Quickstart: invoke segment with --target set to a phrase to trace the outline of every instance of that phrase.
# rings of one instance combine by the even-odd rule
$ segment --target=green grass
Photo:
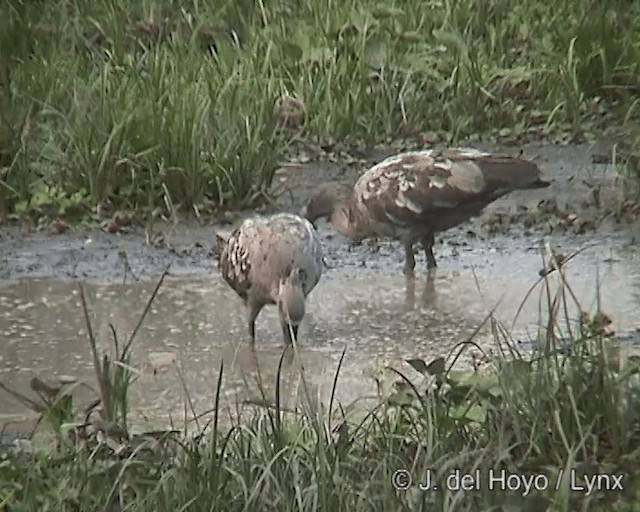
[[[388,510],[552,510],[557,511],[596,510],[635,511],[640,492],[640,356],[623,357],[617,340],[607,327],[610,322],[602,311],[582,311],[565,279],[563,266],[555,261],[555,271],[542,277],[526,297],[538,295],[541,306],[536,350],[523,352],[490,312],[482,326],[489,329],[500,352],[483,371],[470,371],[454,366],[456,359],[473,344],[474,335],[453,349],[450,357],[427,362],[419,357],[408,361],[415,371],[409,376],[389,367],[380,382],[378,404],[370,409],[337,403],[333,394],[328,404],[319,404],[308,395],[304,370],[300,367],[303,393],[298,412],[286,412],[280,404],[280,369],[274,397],[262,394],[269,407],[236,410],[229,425],[223,418],[227,410],[221,400],[225,372],[224,362],[220,363],[218,383],[211,388],[216,409],[210,422],[195,433],[163,432],[133,434],[127,426],[127,395],[133,374],[127,351],[144,318],[144,312],[126,347],[116,343],[116,356],[100,355],[91,339],[103,414],[77,424],[69,413],[69,390],[59,390],[61,400],[49,398],[39,410],[58,434],[56,449],[5,450],[0,457],[0,509],[16,511],[67,510],[173,511],[236,510],[351,510],[355,511]],[[488,487],[490,475],[502,472],[536,481],[539,489],[515,488],[516,476],[511,476],[511,492]],[[596,474],[613,485],[613,475],[622,475],[623,490],[576,490]],[[455,484],[455,474],[475,475],[477,488],[465,491],[445,488]],[[417,486],[429,473],[441,488],[425,492]],[[401,490],[395,487],[407,483],[406,474],[412,475],[413,485]],[[162,284],[160,280],[147,305],[145,313]],[[341,359],[335,374],[334,389],[340,377]],[[582,313],[572,320],[569,313],[577,308]]]
[[[640,4],[626,1],[435,0],[430,2],[303,0],[249,1],[105,1],[27,2],[7,0],[0,9],[0,211],[49,216],[82,213],[108,199],[118,207],[149,211],[182,207],[199,211],[257,205],[268,196],[273,174],[292,141],[372,144],[397,139],[434,138],[447,143],[474,136],[519,139],[552,135],[572,139],[599,137],[605,127],[623,129],[630,155],[640,154],[639,127]],[[284,116],[273,106],[286,92],[303,100],[306,115],[292,131],[278,129]],[[637,159],[631,159],[630,173],[637,173]]]

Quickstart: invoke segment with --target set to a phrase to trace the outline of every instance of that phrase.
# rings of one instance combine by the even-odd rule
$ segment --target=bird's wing
[[[251,281],[250,277],[251,269],[250,252],[247,246],[247,223],[243,223],[242,225],[235,229],[228,238],[220,256],[218,266],[223,278],[234,290],[241,298],[246,299],[248,292],[251,287]]]
[[[488,191],[481,168],[472,159],[458,159],[444,158],[431,152],[416,152],[403,154],[388,159],[373,167],[362,176],[355,186],[356,197],[363,203],[376,221],[395,224],[399,226],[409,226],[416,223],[428,222],[430,218],[453,210],[473,198],[481,196]]]

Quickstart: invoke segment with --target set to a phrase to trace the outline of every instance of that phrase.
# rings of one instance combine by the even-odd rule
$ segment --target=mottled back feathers
[[[242,244],[242,231],[240,226],[234,230],[223,247],[218,262],[218,266],[224,279],[244,301],[247,299],[247,293],[251,286],[250,280],[251,264],[247,247]]]
[[[488,154],[470,150],[455,150],[439,151],[427,150],[405,153],[388,158],[374,166],[361,176],[354,187],[354,200],[357,207],[367,209],[374,223],[387,224],[389,229],[410,227],[417,224],[437,230],[446,229],[478,214],[489,203],[509,192],[518,189],[546,187],[549,183],[541,180],[539,169],[534,163],[512,157]]]
[[[246,301],[250,299],[267,303],[275,303],[281,283],[288,278],[294,269],[299,269],[299,276],[302,289],[305,296],[315,287],[321,277],[323,265],[321,243],[312,225],[307,220],[291,214],[283,213],[269,216],[256,216],[245,220],[239,227],[234,230],[221,252],[218,265],[224,280]]]

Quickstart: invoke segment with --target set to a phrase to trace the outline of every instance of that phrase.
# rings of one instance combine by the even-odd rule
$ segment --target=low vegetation
[[[253,207],[268,198],[275,169],[294,144],[310,144],[331,152],[339,145],[350,147],[402,140],[402,144],[458,141],[464,138],[504,138],[517,141],[541,137],[571,141],[590,140],[606,132],[619,138],[629,173],[638,173],[639,154],[640,3],[627,1],[524,1],[434,0],[429,2],[328,0],[222,1],[73,1],[53,2],[6,0],[0,8],[0,216],[11,214],[38,217],[98,216],[112,208],[144,211],[153,217],[181,207],[199,213],[233,207]]]
[[[123,345],[114,330],[115,356],[102,355],[93,338],[88,307],[82,295],[90,347],[94,355],[99,397],[79,423],[71,385],[55,390],[37,381],[38,402],[25,397],[43,416],[55,434],[56,448],[41,450],[34,445],[3,449],[0,464],[0,509],[13,511],[72,510],[164,511],[237,510],[470,510],[606,510],[635,511],[640,493],[640,357],[625,357],[603,311],[582,311],[566,281],[562,262],[553,257],[527,297],[540,299],[540,322],[534,351],[523,351],[491,313],[481,327],[492,333],[500,354],[484,369],[467,371],[455,365],[457,358],[474,343],[473,336],[452,350],[451,359],[410,359],[411,375],[387,367],[387,377],[380,380],[378,404],[370,409],[336,403],[333,393],[329,404],[319,404],[303,392],[299,410],[286,412],[281,405],[279,384],[273,396],[263,395],[268,406],[237,412],[229,425],[223,419],[224,362],[220,365],[217,385],[212,388],[213,419],[196,434],[176,431],[132,433],[128,425],[128,393],[133,381],[135,361],[130,361],[130,349],[145,315]],[[427,492],[418,486],[430,480],[440,486]],[[145,309],[145,314],[161,287],[161,279]],[[341,359],[335,375],[334,392],[340,377]],[[305,371],[300,366],[300,375],[306,391]]]

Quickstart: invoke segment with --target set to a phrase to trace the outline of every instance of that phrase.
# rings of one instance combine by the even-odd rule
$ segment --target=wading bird
[[[405,250],[404,274],[413,274],[415,263],[413,246],[420,241],[424,249],[428,270],[437,267],[433,251],[435,235],[479,215],[487,205],[504,195],[519,189],[535,189],[548,187],[551,183],[542,179],[540,170],[535,163],[516,157],[486,153],[471,149],[448,149],[405,152],[388,158],[370,168],[358,180],[353,188],[339,183],[328,183],[319,186],[300,214],[314,224],[318,218],[326,218],[338,232],[356,242],[372,237],[386,237],[401,241]]]
[[[277,305],[285,343],[292,343],[291,333],[297,339],[298,328],[305,314],[306,298],[319,282],[323,269],[323,251],[319,237],[311,223],[305,219],[293,214],[281,213],[268,216],[256,216],[246,219],[227,237],[217,232],[218,241],[220,245],[218,267],[223,278],[242,300],[246,309],[248,329],[251,340],[255,343],[255,321],[262,308],[269,303]]]

